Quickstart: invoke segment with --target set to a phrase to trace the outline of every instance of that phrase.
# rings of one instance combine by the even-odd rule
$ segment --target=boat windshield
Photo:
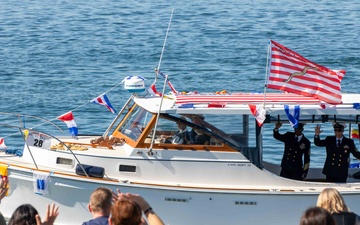
[[[133,107],[135,107],[129,114],[122,125],[117,130],[130,138],[135,141],[139,138],[145,128],[152,117],[152,114],[140,107],[136,105]]]
[[[181,127],[190,134],[193,130],[198,133],[202,133],[205,137],[205,140],[207,135],[209,141],[201,144],[218,145],[222,145],[223,142],[237,149],[241,147],[248,146],[249,142],[248,117],[244,117],[243,115],[233,115],[235,116],[228,115],[225,117],[222,115],[201,115],[205,117],[205,118],[201,123],[197,123],[197,121],[192,119],[193,115],[190,114],[181,116],[177,115],[162,114],[159,120],[157,134],[161,134],[167,137],[171,137],[174,133],[176,131]],[[187,144],[197,144],[190,142],[193,140],[187,140]],[[183,124],[183,126],[179,127],[179,124]]]

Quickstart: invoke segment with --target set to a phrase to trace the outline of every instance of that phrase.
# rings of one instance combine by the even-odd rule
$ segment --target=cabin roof
[[[160,113],[189,114],[236,114],[253,115],[249,108],[249,104],[258,105],[263,104],[265,99],[265,104],[266,114],[271,116],[280,115],[286,115],[284,108],[284,105],[294,106],[299,104],[300,108],[300,115],[360,115],[360,108],[356,109],[360,103],[360,94],[342,94],[342,104],[334,105],[330,105],[313,98],[301,96],[294,94],[268,93],[265,97],[263,93],[241,93],[237,94],[196,94],[174,95],[165,95],[162,102]],[[136,103],[147,110],[153,113],[158,113],[161,101],[161,97],[157,96],[148,96],[144,97],[138,96],[134,98]]]

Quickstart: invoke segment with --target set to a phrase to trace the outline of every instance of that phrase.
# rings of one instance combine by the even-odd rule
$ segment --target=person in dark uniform
[[[334,129],[335,136],[327,136],[325,139],[321,140],[319,136],[322,131],[320,125],[317,125],[315,129],[314,144],[321,147],[326,147],[326,158],[322,173],[326,176],[326,181],[331,182],[346,182],[348,176],[348,172],[350,157],[349,159],[350,152],[356,158],[360,159],[360,152],[357,150],[353,140],[345,137],[343,134],[345,126],[345,124],[338,123],[334,123],[333,127]]]
[[[287,132],[284,134],[279,134],[279,129],[282,125],[282,123],[276,123],[275,127],[273,131],[273,137],[278,140],[284,143],[284,152],[281,164],[281,168],[280,176],[291,179],[299,180],[303,180],[307,175],[310,164],[310,152],[311,144],[309,140],[304,136],[303,131],[304,124],[300,123],[298,124],[297,128],[294,128],[294,132]],[[304,164],[303,161],[303,156],[304,158]]]
[[[209,145],[211,137],[203,133],[202,131],[195,128],[194,128],[190,131],[189,136],[189,142],[187,143],[192,144]],[[201,127],[205,127],[204,122],[205,117],[201,114],[195,114],[197,115],[192,115],[191,119],[192,123],[193,123]]]

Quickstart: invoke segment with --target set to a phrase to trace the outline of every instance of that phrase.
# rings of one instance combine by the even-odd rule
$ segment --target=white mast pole
[[[271,50],[270,52],[271,47],[271,43],[269,42],[267,55],[266,68],[265,80],[264,89],[264,95],[263,108],[265,108],[266,96],[267,87],[269,75],[270,73],[269,62],[271,58],[270,56],[271,54]]]
[[[160,69],[160,67],[164,51],[168,35],[171,23],[174,10],[173,8],[171,14],[170,19],[168,25],[167,31],[166,34],[163,45],[159,61],[158,66],[156,69],[156,73],[155,82],[157,81],[158,72]]]
[[[153,154],[152,150],[155,139],[156,132],[159,118],[160,113],[162,106],[165,90],[166,84],[168,80],[168,75],[165,75],[165,79],[161,97],[161,99],[157,115],[152,138],[150,148],[148,152],[148,155],[153,155]],[[170,27],[174,10],[175,9],[173,9],[171,14],[167,30],[160,58],[159,62],[158,67],[155,71],[156,71],[156,75],[155,82],[157,81],[157,77],[159,72],[162,58],[165,47],[166,42]]]

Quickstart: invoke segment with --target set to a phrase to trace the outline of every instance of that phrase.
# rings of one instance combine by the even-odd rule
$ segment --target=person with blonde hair
[[[360,217],[356,214],[350,211],[345,202],[342,196],[339,192],[339,191],[333,188],[326,188],[319,194],[317,202],[317,206],[325,209],[331,213],[334,217],[337,225],[360,225]]]

